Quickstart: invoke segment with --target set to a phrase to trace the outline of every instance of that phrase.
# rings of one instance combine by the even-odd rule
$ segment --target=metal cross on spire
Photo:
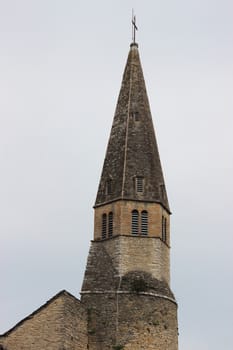
[[[134,14],[134,10],[132,10],[132,39],[133,43],[136,43],[135,38],[136,40],[136,30],[138,30],[138,29],[136,25],[136,16]]]

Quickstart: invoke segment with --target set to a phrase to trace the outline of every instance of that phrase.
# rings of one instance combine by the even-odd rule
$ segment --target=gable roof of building
[[[71,294],[65,290],[62,290],[55,295],[44,304],[34,311],[29,315],[24,318],[20,321],[14,326],[10,329],[1,335],[0,334],[0,338],[3,337],[8,336],[11,332],[15,331],[18,327],[22,326],[25,322],[31,319],[44,309],[45,309],[51,304],[58,299],[62,297],[69,298],[71,298],[77,302],[81,304],[81,301]]]

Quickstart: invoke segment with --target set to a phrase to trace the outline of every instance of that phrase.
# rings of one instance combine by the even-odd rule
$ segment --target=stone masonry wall
[[[177,331],[177,305],[168,284],[169,268],[169,248],[158,237],[124,236],[119,235],[111,239],[92,242],[88,258],[81,295],[81,302],[86,305],[88,316],[88,328],[89,350],[174,350],[178,350]]]
[[[168,299],[145,295],[142,293],[131,293],[123,294],[89,294],[82,297],[83,302],[88,305],[89,314],[88,318],[89,350],[112,350],[116,349],[131,350],[178,350],[177,308],[176,304]]]
[[[124,201],[122,200],[114,202],[95,208],[95,212],[94,239],[98,240],[102,239],[102,216],[104,213],[108,214],[109,212],[113,212],[113,235],[131,235],[132,215],[132,211],[135,209],[139,211],[139,213],[145,209],[148,213],[148,236],[153,237],[157,237],[162,238],[162,216],[166,217],[167,221],[167,240],[166,242],[169,247],[170,243],[170,232],[169,215],[167,211],[158,203],[154,203],[134,201]]]
[[[39,350],[43,349],[56,350],[82,350],[87,349],[87,318],[85,309],[77,299],[66,292],[61,292],[46,304],[22,321],[11,330],[0,337],[0,345],[2,345],[5,350]]]
[[[151,274],[156,279],[167,282],[169,285],[170,279],[170,254],[169,247],[162,242],[159,238],[143,236],[119,236],[103,241],[93,241],[90,251],[90,254],[98,254],[98,250],[102,247],[106,250],[116,271],[116,272],[120,277],[131,271],[138,270],[145,271]]]
[[[151,297],[143,295],[121,295],[118,302],[119,315],[117,344],[124,346],[124,350],[178,350],[177,311],[176,304],[168,300],[161,298]]]

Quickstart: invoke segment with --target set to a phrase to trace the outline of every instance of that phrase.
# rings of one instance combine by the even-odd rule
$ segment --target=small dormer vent
[[[135,186],[136,192],[140,194],[141,192],[141,195],[144,191],[144,178],[140,176],[138,177],[136,177],[135,180]]]

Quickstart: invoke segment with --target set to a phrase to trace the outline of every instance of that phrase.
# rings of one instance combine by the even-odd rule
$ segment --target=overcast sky
[[[171,208],[173,213],[171,223],[172,247],[171,253],[172,287],[179,304],[179,350],[232,350],[233,344],[233,236],[232,232],[233,222],[233,136],[233,44],[233,0],[175,0],[139,1],[19,0],[0,0],[0,220],[0,333],[4,332],[33,311],[62,289],[67,290],[78,297],[81,286],[90,241],[93,234],[93,208],[99,179],[124,67],[131,39],[131,8],[135,9],[139,29],[137,37]]]

